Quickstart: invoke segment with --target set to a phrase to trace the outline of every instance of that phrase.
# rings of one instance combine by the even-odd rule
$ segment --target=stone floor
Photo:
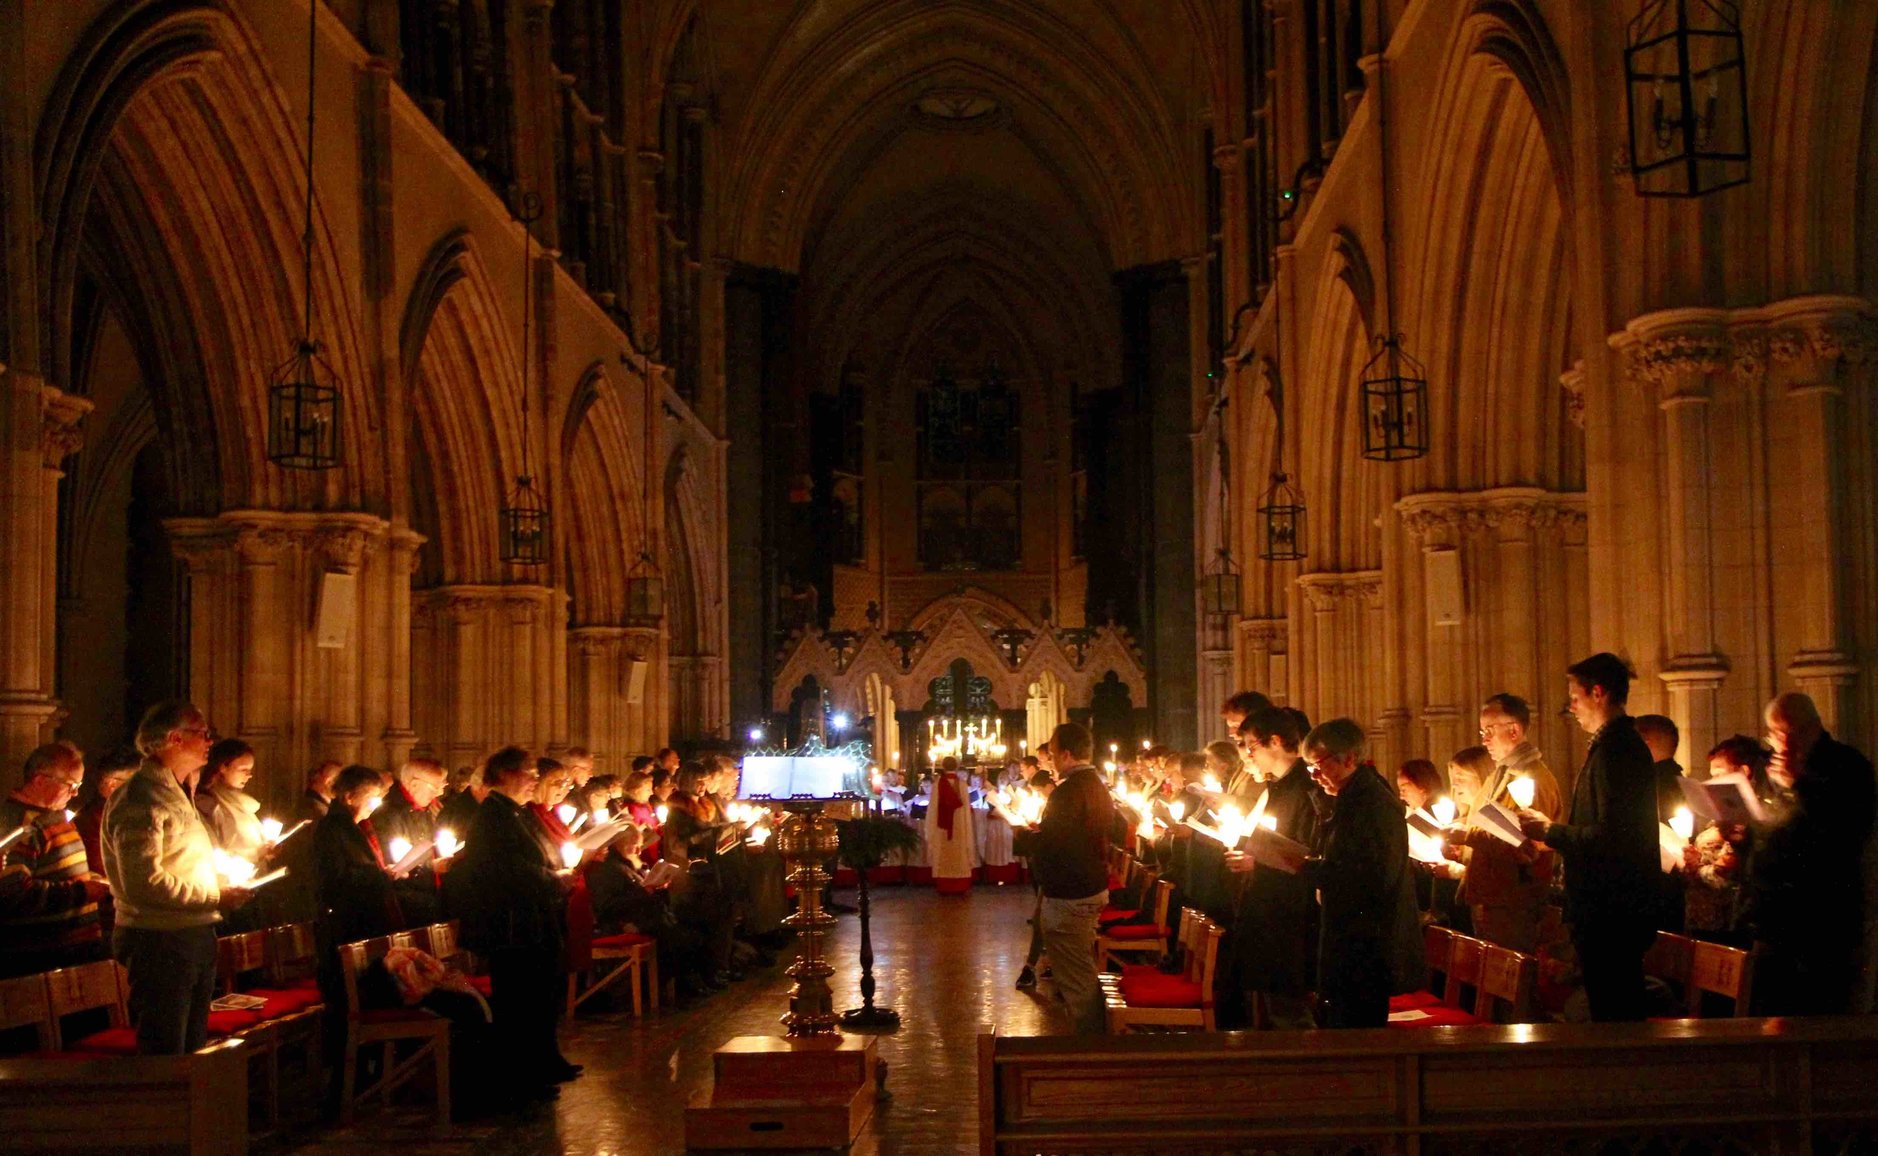
[[[875,892],[872,923],[878,1000],[901,1011],[903,1027],[880,1037],[880,1055],[890,1066],[891,1102],[882,1106],[851,1152],[866,1155],[964,1153],[976,1150],[976,1036],[995,1027],[1002,1034],[1029,1035],[1064,1030],[1060,1004],[1012,987],[1026,951],[1033,892],[1027,887],[977,888],[969,897],[942,899],[928,889],[886,888]],[[734,1035],[779,1034],[790,982],[779,964],[684,1012],[666,1010],[641,1020],[613,1010],[583,1014],[562,1036],[565,1053],[588,1070],[551,1106],[531,1115],[460,1127],[445,1139],[430,1134],[420,1114],[400,1109],[363,1118],[351,1128],[302,1132],[263,1151],[321,1156],[504,1156],[511,1153],[674,1154],[683,1152],[683,1107],[693,1092],[709,1088],[712,1051]],[[830,940],[839,971],[834,981],[836,1008],[858,1005],[858,921],[845,915]]]

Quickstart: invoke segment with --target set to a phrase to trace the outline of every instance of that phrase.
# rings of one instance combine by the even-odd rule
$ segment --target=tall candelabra
[[[779,826],[775,843],[789,870],[788,881],[795,886],[799,909],[783,922],[801,935],[801,947],[796,962],[786,970],[795,982],[790,997],[790,1012],[782,1018],[790,1038],[837,1035],[839,1016],[833,1009],[832,995],[828,980],[835,968],[823,957],[823,937],[837,920],[822,909],[823,888],[832,880],[822,866],[839,851],[839,827],[822,812],[820,803],[790,803],[788,816]]]

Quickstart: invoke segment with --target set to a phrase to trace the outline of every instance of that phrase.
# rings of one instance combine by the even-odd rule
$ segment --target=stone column
[[[1461,699],[1465,689],[1459,684],[1464,662],[1459,625],[1435,625],[1425,592],[1419,632],[1426,642],[1420,649],[1425,655],[1423,706],[1419,713],[1425,732],[1426,749],[1431,752],[1451,752],[1471,743],[1460,743]],[[1394,505],[1408,534],[1421,547],[1424,592],[1427,588],[1426,571],[1431,554],[1462,551],[1466,514],[1457,504],[1458,495],[1447,493],[1426,493],[1406,496]],[[1464,567],[1462,573],[1464,605],[1466,576]]]
[[[1242,618],[1236,623],[1243,657],[1239,677],[1239,685],[1265,693],[1275,704],[1289,701],[1289,680],[1279,668],[1284,667],[1285,645],[1288,634],[1288,621],[1283,618]]]
[[[1795,686],[1814,698],[1829,729],[1840,726],[1850,704],[1850,691],[1861,670],[1852,652],[1848,619],[1849,533],[1846,516],[1849,493],[1845,396],[1848,385],[1859,386],[1878,354],[1878,325],[1869,302],[1854,298],[1818,295],[1781,302],[1762,311],[1772,328],[1766,346],[1785,389],[1770,405],[1771,419],[1791,427],[1793,444],[1807,448],[1782,464],[1777,513],[1785,549],[1792,549],[1802,590],[1793,608],[1798,647],[1785,671]]]
[[[67,395],[25,372],[0,365],[0,541],[6,542],[5,561],[0,563],[0,758],[9,772],[17,768],[29,751],[51,737],[61,714],[56,698],[57,500],[63,462],[80,448],[82,418],[92,407],[85,399]]]
[[[1690,766],[1691,752],[1705,752],[1723,732],[1718,693],[1728,674],[1727,662],[1717,653],[1714,627],[1713,510],[1709,417],[1713,378],[1732,368],[1733,354],[1726,332],[1727,312],[1718,309],[1690,308],[1660,311],[1634,319],[1612,343],[1625,357],[1631,379],[1653,390],[1664,416],[1659,471],[1665,503],[1666,554],[1660,561],[1667,593],[1666,658],[1659,676],[1668,690],[1669,712],[1683,732],[1679,760]]]

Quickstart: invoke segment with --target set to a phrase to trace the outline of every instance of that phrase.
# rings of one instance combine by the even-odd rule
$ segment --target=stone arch
[[[623,396],[598,363],[588,369],[574,395],[562,436],[567,518],[562,539],[575,626],[624,624],[627,612],[626,575],[642,550],[650,548],[645,519],[644,466],[630,448],[643,440],[631,422]]]
[[[1381,536],[1377,521],[1388,508],[1389,471],[1363,459],[1359,379],[1374,346],[1362,303],[1351,287],[1368,269],[1353,238],[1344,238],[1349,248],[1333,251],[1331,275],[1322,279],[1310,329],[1312,339],[1296,394],[1297,408],[1289,410],[1301,419],[1297,473],[1308,509],[1306,566],[1312,570],[1363,570],[1380,566]]]
[[[499,559],[499,513],[521,461],[520,367],[503,312],[503,302],[467,231],[443,238],[428,254],[408,299],[400,332],[401,360],[406,369],[411,411],[409,465],[413,524],[428,537],[420,555],[419,586],[501,581],[505,570]]]
[[[276,469],[265,461],[266,383],[300,337],[300,213],[279,210],[304,198],[300,139],[288,104],[245,24],[223,7],[176,0],[161,4],[120,4],[89,26],[60,74],[34,136],[34,179],[45,222],[38,241],[41,365],[53,383],[73,382],[83,371],[73,360],[80,346],[79,286],[90,249],[106,244],[112,278],[127,274],[160,291],[139,292],[132,304],[156,314],[132,323],[162,336],[149,361],[157,426],[166,443],[201,445],[208,430],[211,451],[171,465],[180,502],[195,513],[223,507],[356,509],[381,506],[385,500],[375,443],[382,419],[361,352],[358,311],[323,211],[315,216],[314,284],[318,336],[344,391],[342,469],[319,475]]]

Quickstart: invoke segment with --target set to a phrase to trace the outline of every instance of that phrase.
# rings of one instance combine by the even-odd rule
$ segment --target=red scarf
[[[960,808],[966,805],[962,793],[958,788],[956,775],[948,773],[940,776],[934,803],[938,812],[938,826],[949,837],[953,834],[954,814]]]

